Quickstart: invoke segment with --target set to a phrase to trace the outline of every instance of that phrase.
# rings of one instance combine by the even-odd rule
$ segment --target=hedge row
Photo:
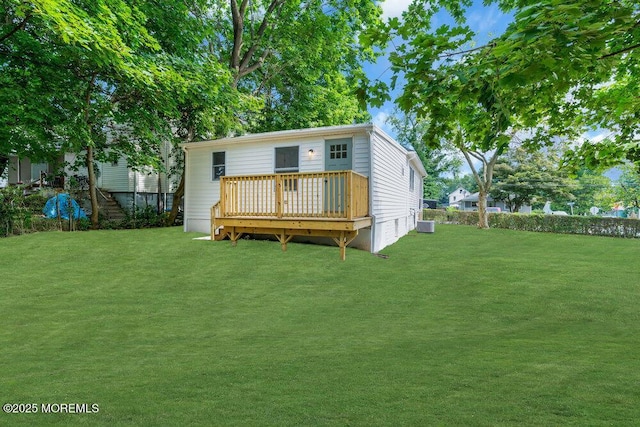
[[[632,238],[640,238],[640,219],[608,218],[589,216],[561,216],[534,214],[489,213],[489,227],[526,231],[593,235]],[[451,211],[424,209],[423,214],[423,220],[434,220],[440,223],[447,223],[467,225],[478,225],[478,212]]]

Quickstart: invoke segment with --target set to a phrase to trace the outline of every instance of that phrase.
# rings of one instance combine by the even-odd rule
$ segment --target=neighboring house
[[[460,208],[460,201],[465,198],[471,195],[472,194],[465,189],[461,187],[459,187],[451,193],[450,193],[448,197],[449,199],[449,206],[457,208]]]
[[[96,183],[98,188],[111,194],[123,208],[129,209],[133,207],[135,201],[135,206],[156,206],[159,193],[166,210],[170,209],[175,185],[164,173],[159,174],[148,168],[141,168],[140,172],[128,167],[126,159],[120,158],[117,162],[111,163],[97,162],[97,168]],[[8,185],[31,184],[39,185],[41,177],[47,185],[68,188],[74,180],[82,187],[86,185],[87,179],[87,167],[81,167],[77,170],[73,170],[70,166],[76,164],[77,154],[67,153],[60,158],[59,164],[67,165],[64,170],[62,176],[56,176],[55,166],[47,163],[33,163],[27,158],[10,157],[8,168]]]
[[[421,214],[423,181],[426,172],[416,153],[406,149],[373,124],[352,125],[281,131],[184,144],[186,158],[184,230],[210,233],[217,240],[227,236],[234,242],[243,234],[275,234],[286,251],[286,244],[293,236],[330,237],[340,246],[344,258],[344,247],[353,241],[352,246],[376,252],[393,243],[414,228]]]
[[[9,185],[22,184],[30,184],[39,182],[42,177],[45,181],[52,178],[54,172],[53,167],[47,163],[32,163],[29,158],[19,158],[13,155],[10,155],[7,167],[7,182]]]
[[[479,193],[476,192],[467,196],[459,201],[458,209],[465,211],[477,211],[478,207]],[[496,201],[488,194],[487,201],[487,207],[489,211],[509,212],[509,210],[505,203],[501,201]],[[531,206],[528,205],[524,205],[520,208],[519,213],[530,214],[532,210]],[[496,209],[490,209],[492,208],[498,208]]]
[[[115,162],[97,162],[96,186],[103,191],[109,192],[124,209],[131,209],[135,205],[136,207],[157,206],[158,196],[160,196],[166,211],[170,209],[176,185],[172,179],[168,178],[166,173],[159,173],[148,167],[143,167],[136,170],[129,167],[125,158],[121,157]],[[77,171],[73,171],[67,168],[65,172],[68,177],[76,176],[83,180],[87,175],[86,167],[82,167]],[[68,153],[64,156],[66,164],[72,164],[76,162],[77,155]]]

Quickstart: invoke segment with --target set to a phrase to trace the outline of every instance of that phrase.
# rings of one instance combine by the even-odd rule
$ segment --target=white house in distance
[[[459,208],[460,206],[460,201],[465,198],[471,195],[472,194],[465,189],[461,187],[460,187],[455,190],[449,194],[448,199],[449,197],[449,206]]]
[[[477,192],[464,197],[465,198],[458,200],[458,209],[464,211],[478,211],[479,193]],[[487,197],[487,207],[490,212],[510,212],[505,202],[501,201],[497,201],[492,198],[490,194]],[[529,205],[524,205],[520,207],[519,213],[526,214],[531,214],[533,208]]]
[[[288,241],[294,236],[307,238],[330,237],[339,245],[344,259],[344,247],[353,241],[352,246],[376,252],[393,243],[414,228],[421,212],[423,180],[426,172],[416,153],[406,149],[373,124],[350,125],[270,132],[184,144],[186,166],[184,210],[184,230],[210,233],[216,241],[228,236],[234,243],[243,233],[276,235],[284,250]]]

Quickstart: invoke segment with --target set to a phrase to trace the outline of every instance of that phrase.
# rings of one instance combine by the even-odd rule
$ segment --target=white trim
[[[234,137],[228,137],[215,140],[210,140],[179,144],[185,151],[192,148],[214,147],[218,145],[259,142],[262,143],[267,143],[275,141],[285,141],[291,139],[297,139],[305,137],[322,136],[326,139],[331,139],[337,137],[341,137],[354,136],[358,133],[363,133],[369,131],[374,131],[386,135],[378,128],[372,124],[358,124],[354,125],[350,125],[323,127],[304,129],[290,130],[243,135]]]

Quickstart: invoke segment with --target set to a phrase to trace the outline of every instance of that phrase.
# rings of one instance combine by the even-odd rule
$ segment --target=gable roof
[[[465,202],[478,202],[479,200],[479,192],[476,192],[464,198],[459,200],[460,202],[464,201]],[[487,201],[493,201],[493,199],[489,193],[487,196]]]

